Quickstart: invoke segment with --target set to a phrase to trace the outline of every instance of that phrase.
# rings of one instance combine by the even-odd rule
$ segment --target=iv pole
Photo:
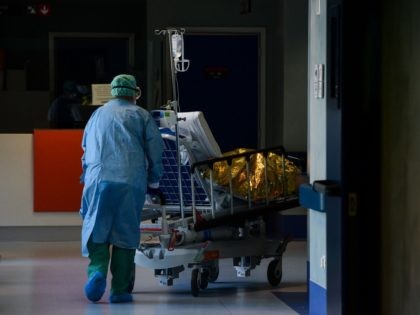
[[[184,223],[185,212],[184,205],[184,201],[182,187],[181,165],[179,147],[179,132],[178,123],[179,97],[176,84],[176,76],[177,72],[184,72],[188,70],[189,64],[189,60],[183,59],[183,41],[182,36],[186,29],[169,28],[164,30],[155,30],[155,35],[167,35],[169,47],[170,63],[171,72],[172,94],[173,100],[169,104],[175,112],[175,116],[177,117],[175,125],[175,130],[177,154],[178,180],[178,188],[180,204],[180,208],[182,221]],[[175,42],[176,47],[173,46]]]

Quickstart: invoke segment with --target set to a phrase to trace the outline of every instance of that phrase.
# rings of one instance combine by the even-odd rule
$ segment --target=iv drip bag
[[[183,45],[183,40],[181,35],[176,33],[174,35],[173,33],[171,37],[172,43],[172,50],[173,58],[177,59],[181,59],[182,55]]]

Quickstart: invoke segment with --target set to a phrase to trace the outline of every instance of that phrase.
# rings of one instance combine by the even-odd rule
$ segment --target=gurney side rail
[[[215,164],[219,162],[226,162],[228,166],[229,170],[228,174],[229,178],[229,192],[232,197],[233,195],[231,168],[234,159],[244,158],[246,162],[246,173],[248,185],[247,192],[248,210],[246,215],[250,215],[250,210],[255,210],[254,213],[270,212],[274,209],[284,210],[298,206],[296,195],[288,195],[285,161],[286,152],[283,146],[274,147],[250,151],[242,153],[216,158],[206,160],[193,163],[190,168],[191,179],[203,166],[209,168],[210,186],[210,202],[213,207],[212,212],[212,220],[216,219],[214,208],[214,196],[213,173]],[[264,183],[265,187],[265,201],[253,203],[251,196],[250,177],[250,165],[251,157],[257,154],[262,154],[264,162],[264,175],[265,179]],[[269,200],[268,192],[267,165],[267,160],[269,153],[275,153],[281,157],[282,169],[281,183],[282,187],[282,196],[276,200]],[[234,216],[234,212],[233,198],[230,198],[230,215]],[[193,212],[194,222],[197,223],[197,214],[193,205]],[[194,185],[193,180],[191,182],[192,190],[194,190]]]

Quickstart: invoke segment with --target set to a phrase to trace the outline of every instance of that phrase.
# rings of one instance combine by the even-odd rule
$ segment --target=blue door
[[[258,148],[259,126],[259,41],[258,35],[192,34],[185,33],[184,41],[185,58],[190,59],[190,67],[188,71],[177,75],[179,88],[180,102],[180,111],[202,111],[205,116],[211,130],[222,151],[225,152],[239,147]]]

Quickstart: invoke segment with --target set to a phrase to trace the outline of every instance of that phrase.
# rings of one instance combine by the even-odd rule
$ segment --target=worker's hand
[[[84,171],[80,176],[79,180],[81,184],[84,184],[84,180],[85,174]]]
[[[146,199],[150,201],[153,204],[159,204],[164,205],[165,203],[165,198],[162,192],[159,188],[154,188],[148,187],[147,190],[147,197]]]

